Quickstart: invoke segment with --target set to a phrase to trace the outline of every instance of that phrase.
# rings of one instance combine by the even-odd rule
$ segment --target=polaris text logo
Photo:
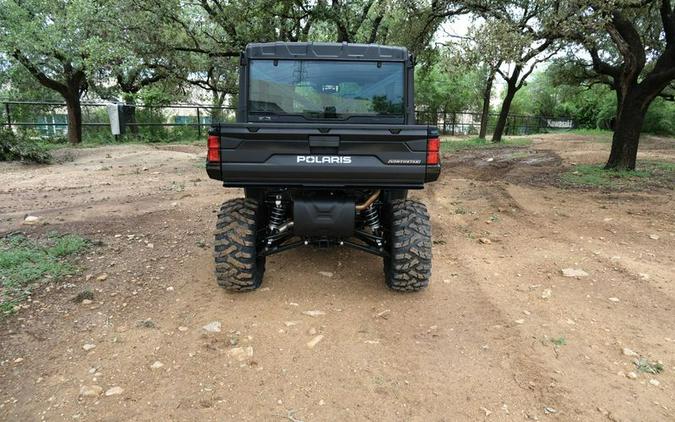
[[[352,160],[351,156],[297,156],[297,163],[318,164],[351,164]]]

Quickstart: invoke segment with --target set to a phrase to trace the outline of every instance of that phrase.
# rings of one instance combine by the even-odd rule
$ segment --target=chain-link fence
[[[430,124],[438,127],[441,134],[455,136],[471,136],[478,135],[480,130],[482,115],[477,112],[442,112],[416,111],[416,119],[418,124]],[[550,131],[567,130],[575,128],[575,123],[572,119],[564,118],[556,118],[541,116],[517,115],[508,115],[504,135],[525,135]],[[487,133],[493,133],[499,115],[495,113],[488,113]]]
[[[199,138],[205,135],[212,122],[235,122],[235,110],[230,107],[201,104],[133,105],[120,105],[108,103],[81,102],[83,137],[88,138],[112,138],[110,108],[117,108],[122,122],[121,134],[125,136],[144,138],[157,141]],[[68,125],[68,117],[66,105],[60,102],[32,101],[18,101],[0,100],[0,125],[21,130],[30,130],[40,137],[49,138],[61,138],[66,136]]]
[[[236,110],[230,107],[201,104],[135,105],[120,105],[96,102],[82,102],[82,126],[85,139],[99,138],[112,139],[111,124],[111,107],[117,109],[121,123],[121,135],[128,137],[138,137],[153,141],[168,141],[200,138],[205,135],[209,126],[215,122],[235,122]],[[21,130],[30,130],[40,137],[49,138],[64,138],[67,132],[68,118],[65,104],[60,102],[0,100],[0,125]],[[473,136],[479,133],[482,114],[473,112],[434,112],[419,110],[416,114],[417,123],[437,126],[443,135],[464,136]],[[505,135],[524,135],[554,130],[571,129],[576,126],[571,119],[552,118],[541,116],[509,115],[505,130]],[[489,113],[487,129],[489,134],[493,131],[498,117],[497,113]]]

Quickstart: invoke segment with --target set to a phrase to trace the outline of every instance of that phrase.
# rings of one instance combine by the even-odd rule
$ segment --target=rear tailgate
[[[220,162],[207,162],[210,177],[223,181],[225,186],[277,186],[390,187],[421,188],[425,181],[435,180],[436,176],[431,179],[426,166],[426,152],[429,129],[426,125],[410,125],[392,126],[388,125],[312,124],[273,123],[261,124],[238,123],[213,125],[209,135],[219,137]]]

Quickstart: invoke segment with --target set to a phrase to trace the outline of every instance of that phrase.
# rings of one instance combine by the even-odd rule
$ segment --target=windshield
[[[261,115],[300,115],[306,118],[322,118],[344,119],[354,116],[404,116],[404,64],[399,62],[367,62],[312,60],[252,60],[250,68],[249,103],[249,113]]]

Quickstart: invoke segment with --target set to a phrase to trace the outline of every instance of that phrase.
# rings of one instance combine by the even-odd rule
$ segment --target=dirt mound
[[[559,172],[562,168],[562,159],[553,151],[519,147],[508,147],[463,151],[452,154],[443,154],[443,170],[451,175],[480,181],[503,180],[518,183],[525,183],[530,181],[541,180],[545,175],[547,180],[552,173]]]

